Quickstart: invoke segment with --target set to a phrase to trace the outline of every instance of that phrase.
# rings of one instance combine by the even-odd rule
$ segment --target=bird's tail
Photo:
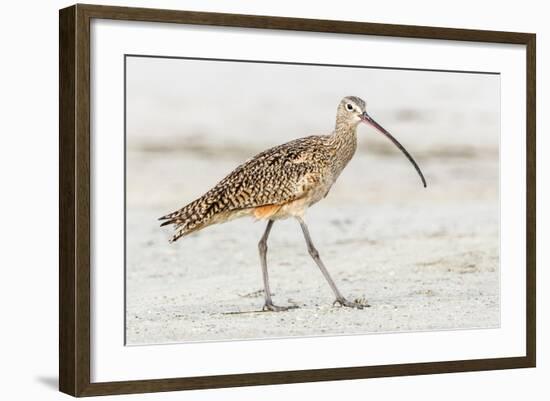
[[[222,207],[223,203],[219,202],[219,197],[211,191],[178,210],[161,217],[157,220],[163,221],[160,226],[164,226],[173,224],[176,231],[169,241],[170,243],[174,242],[180,238],[205,227],[213,223],[213,217],[222,211]]]

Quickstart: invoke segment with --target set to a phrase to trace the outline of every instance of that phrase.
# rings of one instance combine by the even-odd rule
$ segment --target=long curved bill
[[[413,158],[401,144],[386,130],[371,117],[365,112],[361,116],[362,121],[371,125],[388,138],[399,148],[413,165],[418,173],[422,181],[424,187],[427,187],[426,181],[419,167]]]

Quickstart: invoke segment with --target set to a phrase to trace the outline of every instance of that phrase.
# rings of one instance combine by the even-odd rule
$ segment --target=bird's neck
[[[351,124],[343,123],[341,124],[337,124],[335,129],[330,139],[331,145],[334,149],[335,158],[334,163],[334,167],[335,173],[339,174],[351,159],[356,151],[357,145],[357,137],[356,132],[357,128],[357,124]]]

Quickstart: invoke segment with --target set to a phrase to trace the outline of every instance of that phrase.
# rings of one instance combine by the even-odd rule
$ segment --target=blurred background
[[[399,70],[372,68],[331,67],[137,57],[126,58],[127,161],[126,181],[127,245],[127,343],[132,344],[397,331],[496,327],[499,323],[499,134],[500,108],[499,75],[491,74]],[[331,292],[305,250],[298,225],[291,221],[277,222],[270,238],[269,265],[276,304],[296,303],[301,308],[288,313],[286,320],[275,314],[239,313],[257,310],[263,305],[261,274],[256,245],[265,225],[244,219],[208,228],[169,246],[170,229],[159,229],[156,218],[185,205],[201,195],[242,162],[265,149],[302,136],[329,133],[335,124],[336,105],[347,94],[366,99],[369,114],[392,133],[417,160],[429,184],[425,190],[411,164],[388,140],[368,126],[358,127],[358,151],[327,197],[307,212],[312,237],[344,295],[367,299],[372,306],[365,311],[334,311]]]

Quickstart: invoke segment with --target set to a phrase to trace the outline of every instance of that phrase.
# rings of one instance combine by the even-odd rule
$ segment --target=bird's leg
[[[310,255],[316,263],[335,295],[336,299],[333,304],[340,304],[341,306],[352,307],[361,309],[364,307],[360,303],[352,302],[345,299],[340,292],[321,259],[319,253],[315,247],[313,243],[307,226],[305,222],[301,217],[297,217],[304,235],[308,249]]]
[[[261,263],[265,295],[265,303],[263,309],[265,311],[285,311],[294,307],[282,307],[274,305],[272,301],[268,275],[267,264],[267,240],[273,224],[274,222],[273,220],[269,220],[264,233],[261,239],[258,244],[259,251]]]

